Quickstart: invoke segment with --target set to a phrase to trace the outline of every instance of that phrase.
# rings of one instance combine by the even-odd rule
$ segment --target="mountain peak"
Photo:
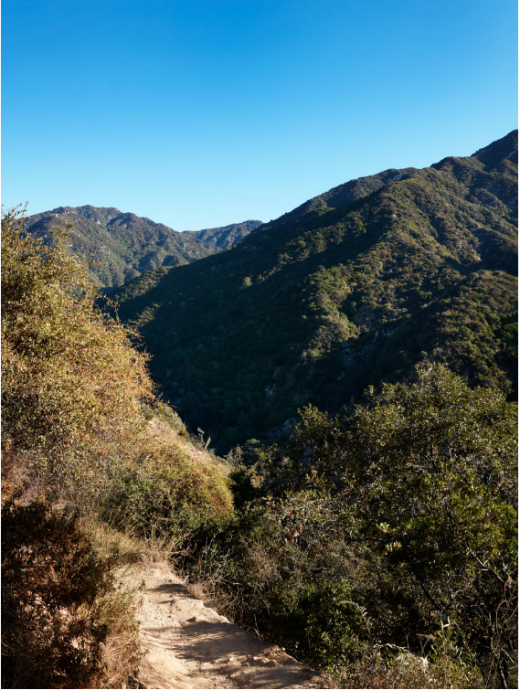
[[[445,361],[465,372],[473,384],[506,389],[514,386],[517,279],[516,167],[513,160],[516,132],[470,157],[452,157],[425,169],[391,169],[335,187],[252,233],[227,253],[167,272],[150,272],[116,292],[119,317],[137,327],[150,354],[152,375],[193,428],[204,428],[222,453],[251,439],[270,440],[282,436],[305,402],[335,413],[349,407],[367,386],[408,377],[419,362]]]
[[[495,168],[506,160],[517,163],[518,157],[518,130],[512,130],[509,134],[474,153],[472,157],[476,158],[489,167]]]

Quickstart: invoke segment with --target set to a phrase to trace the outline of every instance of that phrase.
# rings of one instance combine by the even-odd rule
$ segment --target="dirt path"
[[[233,624],[190,594],[180,578],[175,575],[166,563],[155,563],[139,570],[138,576],[142,584],[142,602],[139,607],[140,633],[144,654],[140,664],[139,687],[163,689],[170,688],[196,689],[215,688],[330,688],[325,678],[310,670],[275,646],[268,646],[248,632]]]

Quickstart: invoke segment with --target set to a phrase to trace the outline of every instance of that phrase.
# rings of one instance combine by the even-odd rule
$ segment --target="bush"
[[[340,506],[343,523],[336,517],[337,529],[348,530],[354,542],[362,546],[365,577],[352,582],[353,590],[377,624],[375,628],[381,641],[419,649],[419,636],[431,635],[447,620],[456,631],[461,647],[477,657],[485,682],[508,688],[509,678],[516,675],[517,605],[516,504],[517,479],[516,474],[517,435],[516,406],[507,403],[503,393],[478,388],[473,390],[460,378],[441,365],[419,369],[414,384],[386,385],[378,396],[371,392],[365,405],[357,406],[346,420],[333,418],[308,407],[285,453],[285,464],[278,464],[270,484],[280,494],[295,476],[302,487],[325,486]]]
[[[434,687],[441,682],[460,687],[478,682],[485,687],[514,687],[517,678],[516,661],[517,647],[516,462],[517,440],[516,409],[501,392],[470,388],[465,381],[442,366],[417,369],[415,382],[384,386],[379,395],[369,390],[365,404],[354,407],[347,418],[332,417],[308,406],[286,447],[271,449],[272,463],[262,477],[241,467],[233,473],[234,491],[241,505],[236,518],[226,529],[199,545],[192,572],[206,582],[213,577],[213,590],[223,593],[224,610],[238,622],[293,651],[300,659],[347,677],[354,665],[358,670],[347,683],[391,683],[389,687]],[[362,659],[373,666],[372,680],[363,679]],[[428,661],[428,675],[423,674],[420,657]]]
[[[120,527],[132,526],[140,534],[148,538],[152,535],[180,539],[203,528],[209,529],[227,520],[232,513],[232,496],[221,469],[205,460],[199,460],[172,443],[149,448],[147,454],[138,457],[131,467],[125,470],[113,484],[104,504],[103,511],[105,518]]]
[[[131,592],[112,589],[112,569],[121,564],[115,550],[102,559],[94,554],[95,543],[82,533],[75,512],[52,512],[52,505],[74,503],[83,517],[95,517],[101,506],[125,531],[134,526],[145,536],[158,527],[168,538],[218,522],[232,510],[232,499],[224,476],[217,466],[189,454],[188,433],[176,412],[154,397],[145,358],[132,347],[133,333],[96,309],[97,291],[85,277],[84,269],[64,249],[65,234],[58,232],[51,247],[24,235],[23,216],[12,210],[2,217],[2,376],[2,440],[5,463],[3,469],[4,487],[19,498],[8,498],[3,509],[3,644],[5,687],[96,687],[121,684],[136,667],[138,644]],[[24,505],[43,493],[49,498]]]
[[[101,687],[104,677],[102,654],[103,646],[109,631],[100,614],[101,599],[112,587],[111,559],[99,560],[88,537],[81,531],[77,514],[70,511],[52,512],[48,504],[40,499],[26,506],[22,505],[13,496],[6,500],[2,508],[2,687],[61,688]]]
[[[25,454],[27,468],[32,462],[33,474],[41,473],[49,487],[74,494],[76,501],[86,501],[88,496],[101,490],[114,464],[130,454],[144,423],[139,402],[151,399],[152,387],[144,359],[131,345],[131,333],[117,322],[101,314],[95,307],[96,289],[86,278],[84,268],[65,251],[65,233],[57,231],[52,248],[24,234],[24,217],[13,209],[2,216],[2,408],[2,437],[14,450]]]
[[[311,584],[297,591],[289,582],[274,590],[268,598],[272,616],[271,631],[283,640],[286,650],[291,653],[300,655],[313,665],[337,673],[348,664],[360,657],[365,645],[361,642],[357,633],[365,627],[364,609],[352,600],[351,589],[347,582],[337,583],[329,583],[319,586]]]
[[[246,504],[251,502],[261,494],[260,489],[262,482],[262,478],[257,473],[255,467],[246,467],[242,465],[232,471],[229,476],[235,505],[238,509],[242,509]]]

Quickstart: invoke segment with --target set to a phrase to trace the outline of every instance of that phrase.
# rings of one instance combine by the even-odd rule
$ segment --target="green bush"
[[[369,393],[366,404],[356,407],[345,421],[308,408],[285,452],[286,464],[279,465],[272,475],[273,490],[279,493],[296,477],[302,487],[325,486],[340,505],[343,523],[336,517],[337,528],[350,531],[350,538],[362,547],[366,578],[352,582],[353,590],[375,621],[380,641],[407,646],[421,635],[432,635],[440,624],[449,619],[465,649],[476,655],[486,680],[507,688],[509,674],[515,674],[517,629],[515,616],[517,597],[516,506],[517,406],[507,403],[503,393],[479,388],[473,390],[460,378],[441,365],[419,368],[415,384],[385,385],[380,395]]]
[[[209,540],[194,546],[192,556],[201,579],[214,581],[214,591],[222,593],[226,613],[315,666],[343,674],[374,652],[374,682],[411,683],[410,687],[434,687],[442,676],[448,684],[475,683],[476,669],[483,687],[513,687],[516,680],[516,646],[517,642],[516,467],[517,435],[516,406],[507,402],[503,393],[485,389],[471,389],[464,380],[441,366],[419,368],[413,383],[384,386],[380,394],[369,390],[365,404],[354,407],[344,420],[307,407],[286,447],[271,449],[272,461],[261,476],[241,467],[232,474],[240,506],[234,521]],[[430,675],[413,671],[421,656],[429,662]]]
[[[366,627],[363,608],[353,601],[351,589],[347,583],[329,583],[319,586],[311,584],[297,591],[290,582],[274,590],[269,596],[269,605],[271,612],[271,632],[282,640],[286,650],[293,654],[300,655],[314,666],[337,673],[348,664],[360,657],[364,647],[357,633]]]

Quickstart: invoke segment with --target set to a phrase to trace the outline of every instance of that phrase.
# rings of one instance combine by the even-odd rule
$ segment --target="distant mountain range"
[[[72,223],[70,244],[71,252],[88,258],[91,263],[89,271],[91,277],[98,286],[106,288],[116,287],[140,275],[145,271],[160,267],[186,264],[228,248],[260,226],[262,222],[252,220],[217,228],[180,232],[132,213],[124,213],[115,208],[101,208],[87,205],[80,207],[62,207],[28,217],[26,227],[31,234],[47,239],[51,237],[51,228],[63,227],[68,223]]]
[[[352,404],[368,386],[403,379],[422,361],[441,361],[467,376],[471,383],[515,391],[517,352],[517,131],[467,158],[449,157],[426,169],[391,170],[347,183],[313,199],[291,212],[257,229],[227,252],[171,269],[164,267],[143,274],[117,291],[120,317],[137,326],[152,357],[152,374],[189,424],[209,432],[221,453],[249,438],[271,439],[290,426],[298,408],[309,402],[333,412]]]

